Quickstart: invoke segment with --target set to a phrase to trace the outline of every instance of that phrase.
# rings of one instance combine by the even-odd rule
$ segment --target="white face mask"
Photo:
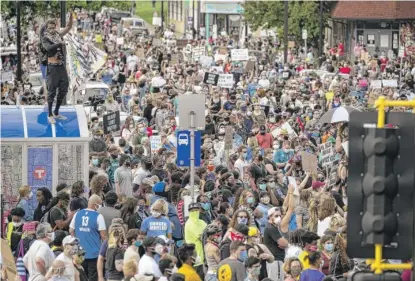
[[[163,245],[159,244],[158,243],[155,247],[155,251],[158,255],[162,255],[163,251]]]
[[[281,222],[281,217],[276,217],[276,219],[275,217],[273,221],[275,225],[279,225]]]
[[[33,193],[34,192],[30,191],[29,196],[29,198],[32,198],[33,197]]]
[[[18,227],[19,227],[24,223],[21,221],[19,222],[13,222],[13,226],[17,228]]]
[[[151,211],[151,215],[157,218],[161,216],[161,212],[153,211]]]

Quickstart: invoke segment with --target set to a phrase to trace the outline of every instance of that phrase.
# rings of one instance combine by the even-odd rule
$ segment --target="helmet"
[[[221,230],[218,226],[214,224],[211,224],[206,227],[206,233],[208,236],[216,234],[220,232],[221,232]]]

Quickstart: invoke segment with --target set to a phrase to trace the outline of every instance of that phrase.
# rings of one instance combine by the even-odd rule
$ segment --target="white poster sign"
[[[218,85],[219,87],[226,88],[232,88],[234,84],[234,79],[232,74],[220,74],[219,76]]]
[[[201,47],[194,47],[192,51],[192,57],[193,61],[198,61],[201,57],[202,56],[205,54],[205,47],[203,46]]]
[[[231,57],[233,61],[247,61],[249,58],[248,53],[248,49],[235,49],[231,50]]]
[[[6,82],[13,83],[14,80],[13,73],[12,71],[1,71],[0,74],[0,82]]]
[[[382,83],[383,87],[387,87],[396,88],[398,87],[397,80],[390,79],[392,80],[382,80]]]
[[[116,44],[119,45],[124,45],[124,37],[118,37],[116,40]]]
[[[151,152],[154,153],[161,148],[162,148],[161,136],[159,135],[155,136],[151,136],[150,139],[151,148]]]

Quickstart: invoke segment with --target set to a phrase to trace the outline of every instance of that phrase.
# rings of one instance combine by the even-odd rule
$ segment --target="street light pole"
[[[284,3],[284,63],[287,63],[288,61],[288,0],[285,0]]]
[[[323,52],[323,27],[324,29],[323,22],[323,1],[320,1],[319,13],[320,19],[320,26],[319,43],[319,56],[322,56]]]
[[[22,65],[21,46],[21,3],[20,1],[16,1],[16,12],[17,28],[16,33],[17,40],[16,44],[17,48],[17,68],[16,77],[18,81],[22,82]]]
[[[60,6],[60,22],[61,28],[65,28],[66,26],[66,1],[61,1]]]
[[[161,0],[161,29],[163,33],[164,21],[164,0]]]

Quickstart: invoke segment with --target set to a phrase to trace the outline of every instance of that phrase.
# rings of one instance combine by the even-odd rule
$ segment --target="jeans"
[[[93,258],[95,259],[85,259],[82,265],[87,276],[89,281],[98,281],[97,264],[97,258]]]
[[[218,281],[217,276],[216,274],[207,273],[205,277],[205,281]]]

